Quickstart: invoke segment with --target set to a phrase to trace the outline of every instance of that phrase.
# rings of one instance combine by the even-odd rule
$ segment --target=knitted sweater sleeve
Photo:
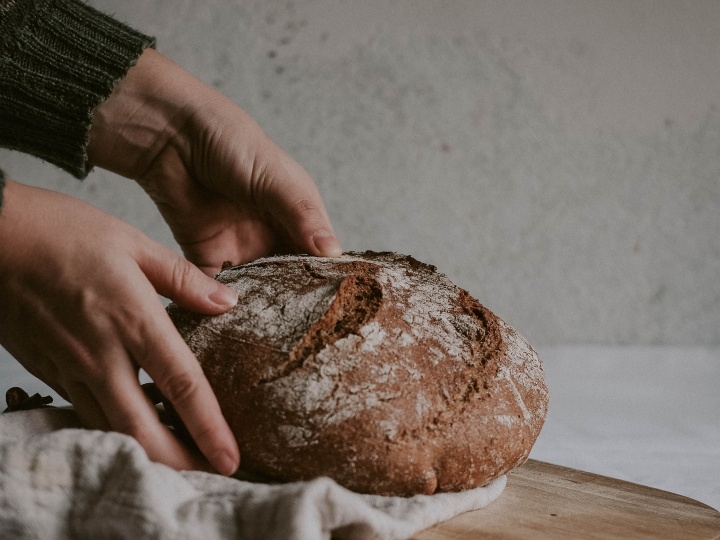
[[[114,87],[134,64],[145,48],[154,46],[155,41],[78,0],[0,0],[0,146],[28,153],[52,163],[80,178],[86,177],[91,168],[86,151],[93,109],[107,98]],[[2,199],[3,176],[0,172],[0,204]]]

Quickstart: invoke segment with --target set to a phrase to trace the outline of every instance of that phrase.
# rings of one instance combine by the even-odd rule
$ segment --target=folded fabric
[[[407,498],[363,495],[346,490],[328,478],[284,484],[254,483],[202,472],[178,472],[166,466],[149,461],[144,451],[133,438],[120,434],[80,429],[73,410],[41,409],[0,415],[0,538],[41,538],[218,539],[222,538],[304,540],[339,538],[352,539],[402,539],[460,513],[484,507],[500,495],[507,483],[504,476],[484,487],[459,493],[449,493]]]

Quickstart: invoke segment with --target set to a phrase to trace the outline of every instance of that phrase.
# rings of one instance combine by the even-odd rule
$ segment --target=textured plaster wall
[[[720,3],[713,1],[387,1],[91,0],[91,4],[158,38],[158,49],[244,107],[317,181],[345,248],[402,251],[437,266],[537,344],[720,344]],[[0,162],[13,178],[75,194],[136,225],[152,237],[173,246],[173,240],[153,206],[133,183],[98,170],[82,184],[40,161],[3,151]]]

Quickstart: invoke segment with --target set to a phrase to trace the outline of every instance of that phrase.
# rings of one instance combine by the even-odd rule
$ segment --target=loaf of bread
[[[481,486],[525,462],[546,418],[548,396],[540,360],[529,344],[515,331],[433,267],[396,253],[348,253],[340,257],[278,256],[223,270],[216,278],[239,293],[238,307],[220,316],[200,316],[170,304],[168,312],[202,366],[239,444],[243,470],[283,482],[327,476],[356,492],[403,496],[462,490]]]

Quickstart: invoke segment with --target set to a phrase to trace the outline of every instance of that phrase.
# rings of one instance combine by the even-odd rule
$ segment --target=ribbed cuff
[[[138,32],[77,0],[16,0],[10,8],[0,13],[0,145],[31,154],[50,162],[80,178],[86,177],[91,168],[86,151],[93,109],[107,98],[114,87],[135,63],[145,48],[154,46],[155,40]]]

